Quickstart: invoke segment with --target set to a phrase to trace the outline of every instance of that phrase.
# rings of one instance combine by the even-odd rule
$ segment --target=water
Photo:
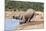
[[[16,25],[19,25],[20,20],[12,19],[6,19],[5,22],[5,31],[11,31],[14,27],[15,29]]]

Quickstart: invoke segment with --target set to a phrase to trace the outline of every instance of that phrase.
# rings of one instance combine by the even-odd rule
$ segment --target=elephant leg
[[[23,15],[21,19],[24,21],[22,22],[20,22],[20,24],[24,24],[25,22],[25,17]]]
[[[31,22],[29,21],[30,19],[29,17],[27,21],[27,22]]]
[[[25,23],[23,19],[23,22],[20,22],[20,24],[24,24]]]
[[[30,17],[28,21],[31,22],[30,19]]]
[[[33,13],[29,20],[30,23],[31,21],[31,20],[34,16],[36,14]]]
[[[28,20],[28,18],[25,18],[25,24]]]

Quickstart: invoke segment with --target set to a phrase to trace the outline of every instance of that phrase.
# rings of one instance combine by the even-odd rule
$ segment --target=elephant
[[[15,18],[16,18],[23,20],[19,23],[22,24],[28,22],[32,22],[30,20],[32,19],[35,14],[35,10],[31,9],[27,9],[27,11],[25,12],[19,12],[19,15],[16,16],[15,14]],[[13,17],[14,17],[14,16],[13,15]]]
[[[23,15],[22,13],[22,17],[21,17],[23,21],[24,22],[20,22],[20,24],[26,23],[27,22],[31,22],[31,20],[35,14],[35,10],[31,9],[28,9]]]

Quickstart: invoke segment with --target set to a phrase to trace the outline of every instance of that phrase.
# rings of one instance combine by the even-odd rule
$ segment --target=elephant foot
[[[31,22],[30,20],[29,22]]]
[[[20,22],[20,24],[24,24],[24,22]]]

